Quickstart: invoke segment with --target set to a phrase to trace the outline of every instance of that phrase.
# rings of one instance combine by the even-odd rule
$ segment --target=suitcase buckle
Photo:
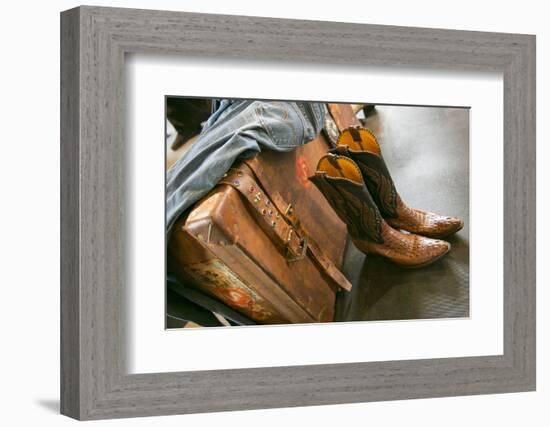
[[[289,203],[285,210],[283,214],[283,216],[287,223],[288,223],[292,225],[296,225],[297,221],[297,218],[295,217],[294,210],[292,203]]]
[[[295,234],[293,229],[290,229],[288,237],[286,241],[287,247],[287,251],[286,258],[287,262],[295,262],[303,259],[307,255],[308,241],[307,236],[299,238],[299,245],[298,243],[299,251],[297,254],[289,244],[293,234],[298,238],[297,234]]]

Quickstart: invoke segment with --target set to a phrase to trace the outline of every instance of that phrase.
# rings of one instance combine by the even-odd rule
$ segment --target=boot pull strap
[[[346,177],[344,171],[342,167],[338,161],[338,156],[334,154],[329,152],[325,157],[326,157],[332,167],[333,167],[337,170],[341,177],[345,178]]]
[[[356,127],[350,127],[346,130],[348,130],[354,141],[355,142],[360,146],[362,150],[365,150],[362,139],[360,133],[359,129]]]

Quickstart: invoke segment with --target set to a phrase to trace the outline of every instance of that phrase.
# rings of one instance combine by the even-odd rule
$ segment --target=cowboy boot
[[[405,204],[397,192],[394,183],[383,159],[378,141],[372,132],[365,128],[359,127],[350,127],[342,132],[337,142],[337,147],[329,151],[351,158],[356,162],[360,169],[367,186],[382,215],[389,225],[395,228],[434,238],[442,238],[455,233],[464,227],[463,221],[457,218],[439,215],[435,213],[412,208]]]
[[[413,234],[405,234],[390,227],[382,217],[363,180],[360,169],[352,160],[346,157],[328,154],[319,161],[315,175],[309,178],[323,194],[331,206],[346,225],[353,242],[360,251],[367,254],[376,254],[386,257],[398,265],[411,268],[424,266],[430,264],[445,255],[450,249],[450,244],[444,241],[432,239]]]

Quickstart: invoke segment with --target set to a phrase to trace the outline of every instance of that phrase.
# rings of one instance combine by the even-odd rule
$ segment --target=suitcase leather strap
[[[341,288],[348,291],[352,288],[351,284],[329,258],[325,256],[321,249],[307,234],[294,214],[292,205],[285,203],[279,194],[275,194],[269,197],[257,182],[251,169],[244,163],[239,166],[232,168],[220,182],[236,189],[249,203],[259,224],[272,240],[283,252],[288,262],[299,261],[309,254],[320,270],[331,279],[336,288]]]
[[[347,291],[351,291],[352,285],[343,274],[325,254],[315,241],[310,237],[301,225],[299,220],[292,209],[292,205],[285,203],[281,196],[277,193],[275,193],[272,198],[275,205],[282,210],[284,206],[286,212],[285,219],[298,230],[298,234],[307,237],[308,246],[307,249],[317,266],[333,281],[337,288],[341,288]]]

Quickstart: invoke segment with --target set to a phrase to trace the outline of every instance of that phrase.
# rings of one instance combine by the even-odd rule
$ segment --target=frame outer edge
[[[225,16],[84,6],[62,13],[61,199],[62,261],[61,266],[62,356],[61,367],[62,413],[77,419],[94,419],[298,406],[532,390],[535,376],[534,293],[534,188],[535,128],[534,36],[391,27],[382,28],[352,23],[355,32],[376,31],[385,39],[387,31],[399,31],[408,38],[428,37],[426,55],[412,62],[423,64],[440,51],[429,47],[462,42],[466,35],[473,46],[491,52],[494,44],[497,53],[487,59],[472,61],[463,48],[449,62],[457,62],[467,68],[477,68],[476,61],[482,61],[481,70],[508,68],[510,99],[505,105],[505,132],[510,148],[511,173],[515,176],[505,197],[515,196],[510,213],[513,237],[509,251],[514,253],[511,269],[516,280],[508,289],[504,328],[514,328],[505,338],[505,357],[457,359],[449,371],[449,360],[404,361],[400,363],[358,364],[360,376],[351,372],[352,366],[313,366],[184,373],[133,375],[121,378],[124,361],[119,353],[120,314],[113,311],[123,294],[117,270],[101,267],[107,255],[125,249],[117,240],[121,215],[116,204],[119,187],[111,194],[107,189],[123,183],[124,174],[113,173],[111,166],[122,159],[120,148],[110,144],[121,136],[109,113],[121,113],[118,97],[111,92],[112,86],[120,96],[118,59],[125,49],[122,44],[137,37],[132,46],[139,50],[172,53],[192,51],[191,46],[177,47],[182,29],[200,37],[206,24],[236,19],[240,22],[263,23],[263,27],[293,21],[251,17]],[[265,388],[284,380],[289,396],[280,396]],[[214,405],[204,400],[204,394],[227,396],[229,390],[233,396]],[[249,36],[261,45],[266,39],[252,25]],[[218,52],[216,37],[210,37],[207,50]],[[409,42],[390,37],[396,51]],[[313,36],[317,38],[315,25],[333,28],[331,23],[310,23]],[[281,54],[275,43],[264,56]],[[250,56],[251,52],[237,50],[237,56]],[[401,375],[407,384],[393,384]],[[322,380],[315,380],[317,372],[324,372]],[[383,376],[371,372],[378,368],[383,370]],[[106,216],[115,207],[115,218]],[[521,214],[521,225],[512,220]],[[445,385],[453,377],[460,382]],[[407,375],[414,366],[417,370],[413,376]],[[109,238],[114,247],[103,246]],[[389,62],[395,61],[395,55],[389,55]],[[196,48],[201,43],[188,41]],[[518,148],[523,142],[525,153]],[[533,170],[521,171],[527,165]]]
[[[60,91],[61,104],[60,113],[60,163],[61,167],[60,180],[61,193],[60,220],[61,239],[60,268],[61,285],[60,292],[61,335],[60,342],[60,413],[79,420],[81,411],[80,356],[80,238],[79,234],[80,224],[79,200],[80,196],[80,163],[79,158],[80,134],[80,10],[76,8],[62,12],[60,16],[61,24],[60,41],[61,51],[60,76],[61,80]]]
[[[509,232],[504,234],[504,338],[504,353],[511,361],[510,382],[515,384],[517,391],[536,391],[536,216],[536,123],[535,119],[536,89],[536,67],[535,36],[521,36],[522,44],[504,74],[504,181],[504,229]]]
[[[522,152],[522,160],[520,173],[524,176],[522,184],[524,203],[521,217],[525,218],[525,224],[522,230],[525,241],[524,257],[523,278],[524,294],[520,296],[523,301],[523,336],[525,348],[516,347],[516,351],[523,351],[523,370],[526,390],[536,391],[536,86],[536,35],[526,36],[526,43],[521,55],[522,67],[517,77],[519,81],[521,96],[525,99],[519,104],[526,109],[522,112],[523,120],[520,124],[519,129],[521,136],[520,142],[524,145]]]
[[[536,266],[537,248],[536,241],[537,237],[536,230],[537,219],[536,198],[536,109],[537,102],[536,89],[536,35],[529,36],[528,51],[528,71],[527,69],[528,88],[527,92],[528,96],[527,103],[529,110],[527,117],[527,137],[530,147],[530,158],[532,165],[528,186],[531,190],[530,200],[527,210],[531,212],[529,227],[529,232],[533,237],[530,248],[532,257],[531,262],[531,271],[532,277],[528,284],[530,293],[528,300],[528,307],[531,307],[527,328],[529,340],[528,345],[531,352],[528,357],[527,370],[528,382],[532,391],[537,391],[536,364],[537,341],[536,316],[536,310],[537,306],[536,301]]]

